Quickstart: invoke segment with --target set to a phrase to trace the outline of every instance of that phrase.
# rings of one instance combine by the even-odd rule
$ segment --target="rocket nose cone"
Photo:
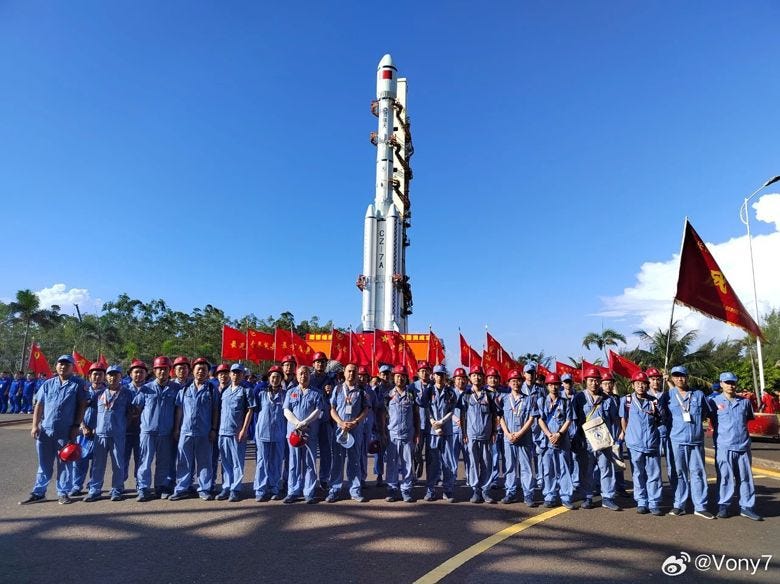
[[[365,215],[365,218],[374,218],[375,216],[375,209],[373,204],[369,204]]]
[[[380,61],[378,66],[378,70],[383,68],[386,67],[390,67],[395,68],[395,66],[391,55],[386,53]]]

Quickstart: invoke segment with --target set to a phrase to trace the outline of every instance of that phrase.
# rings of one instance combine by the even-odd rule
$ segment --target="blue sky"
[[[178,310],[213,303],[235,318],[251,311],[261,316],[291,310],[300,320],[315,314],[343,325],[360,323],[360,297],[354,282],[361,269],[363,214],[373,195],[375,153],[367,138],[377,123],[369,111],[378,60],[388,51],[409,83],[409,108],[416,150],[413,161],[411,246],[407,259],[414,297],[413,330],[426,331],[430,323],[454,351],[458,326],[475,346],[481,345],[485,326],[514,353],[544,351],[561,359],[582,354],[581,337],[604,326],[627,332],[659,322],[660,307],[649,318],[642,294],[630,308],[613,300],[641,287],[647,262],[673,264],[686,214],[706,242],[725,243],[745,235],[737,213],[743,197],[780,170],[776,143],[779,52],[774,26],[780,11],[776,2],[503,2],[476,7],[473,2],[393,2],[393,13],[382,17],[377,4],[361,2],[298,2],[283,6],[252,2],[100,2],[56,3],[8,1],[0,4],[0,70],[5,85],[0,100],[0,193],[8,227],[1,257],[0,299],[22,288],[45,291],[64,283],[63,305],[70,295],[88,306],[125,292],[142,299],[163,297]],[[778,305],[776,267],[757,263],[761,301]],[[768,240],[767,262],[779,228],[772,217],[750,227]],[[736,329],[705,328],[715,336],[742,336]],[[721,262],[744,265],[745,255]],[[750,307],[741,282],[732,282]]]

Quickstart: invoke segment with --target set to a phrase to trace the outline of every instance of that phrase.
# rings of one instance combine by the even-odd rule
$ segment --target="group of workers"
[[[42,373],[36,377],[35,373],[29,371],[26,375],[20,370],[12,377],[9,371],[2,371],[0,374],[0,414],[30,414],[33,410],[33,399],[37,391],[46,379],[46,375]]]
[[[689,386],[686,366],[674,366],[668,380],[654,367],[631,377],[631,393],[618,397],[613,376],[594,368],[584,370],[584,389],[577,390],[570,375],[539,377],[533,362],[509,373],[503,383],[498,371],[477,366],[448,373],[445,367],[420,361],[414,373],[401,366],[382,365],[373,379],[367,369],[350,362],[336,373],[329,372],[326,354],[316,353],[312,368],[297,365],[292,356],[270,367],[262,382],[249,383],[242,364],[211,366],[206,359],[155,357],[150,371],[144,361],[133,360],[124,379],[120,366],[93,363],[87,381],[75,375],[73,358],[66,354],[57,359],[55,376],[42,383],[35,395],[31,434],[36,442],[39,466],[32,492],[20,505],[42,501],[57,464],[56,486],[59,502],[65,505],[81,495],[86,503],[101,499],[108,458],[112,466],[110,500],[121,501],[133,461],[138,502],[161,498],[174,501],[194,496],[207,500],[241,501],[247,443],[254,441],[256,454],[253,488],[255,500],[316,503],[321,488],[329,504],[347,496],[362,503],[371,456],[378,487],[386,487],[386,501],[414,502],[413,485],[424,481],[424,500],[455,501],[459,464],[462,459],[472,502],[554,506],[595,508],[594,498],[601,494],[603,508],[619,511],[618,497],[627,497],[624,454],[628,449],[637,513],[662,516],[662,466],[673,493],[671,516],[685,515],[692,500],[694,515],[711,520],[704,455],[704,422],[713,426],[719,496],[716,517],[730,517],[737,487],[739,515],[758,521],[747,422],[754,416],[751,402],[737,393],[737,377],[728,371],[720,375],[721,392],[710,396]]]

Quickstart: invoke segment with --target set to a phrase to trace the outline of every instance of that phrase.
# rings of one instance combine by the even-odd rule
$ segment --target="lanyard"
[[[106,411],[110,411],[112,408],[121,390],[116,390],[110,400],[109,397],[110,391],[107,387],[102,394],[101,400],[104,405]]]
[[[651,415],[655,415],[656,411],[655,403],[652,401],[645,398],[641,398],[634,392],[633,396],[632,405],[635,404],[637,405],[637,411],[641,412],[647,416]],[[644,404],[648,402],[651,404],[651,410],[649,411],[644,409]]]
[[[549,410],[546,417],[546,422],[549,426],[549,423],[552,419],[558,408],[561,402],[562,398],[557,398],[554,404],[551,397],[549,399]]]
[[[601,405],[603,401],[599,395],[595,400],[591,402],[590,398],[586,392],[586,399],[592,407],[591,411],[586,415],[586,421],[589,421],[594,414],[600,409],[601,409]]]
[[[686,398],[687,404],[687,408],[684,404],[683,401],[680,397],[679,393],[679,389],[675,391],[675,396],[680,406],[683,410],[684,412],[688,413],[690,409],[690,405],[691,399],[690,393]]]

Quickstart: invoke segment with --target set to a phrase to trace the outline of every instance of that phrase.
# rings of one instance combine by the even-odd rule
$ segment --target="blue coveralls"
[[[72,485],[71,490],[71,495],[76,496],[81,492],[89,475],[91,478],[90,468],[90,464],[93,460],[94,454],[95,429],[97,424],[97,397],[106,386],[102,384],[96,387],[90,385],[87,389],[88,401],[83,420],[83,425],[92,431],[92,435],[88,438],[81,433],[78,440],[84,443],[92,443],[92,452],[87,457],[83,457],[79,460],[73,463],[71,470],[73,474],[71,481]]]
[[[639,398],[635,393],[629,396],[624,396],[620,401],[619,417],[627,420],[625,435],[625,444],[629,451],[632,463],[632,473],[634,489],[633,495],[638,507],[659,508],[661,503],[661,479],[659,442],[660,438],[659,427],[663,426],[663,416],[655,398],[647,393],[645,398]]]
[[[13,380],[11,377],[2,377],[0,380],[0,414],[6,413],[9,409],[9,392],[11,384]]]
[[[447,419],[441,427],[441,435],[437,434],[430,423],[431,419],[440,420],[459,409],[459,401],[456,393],[449,385],[438,389],[435,384],[427,387],[419,398],[422,411],[426,418],[426,431],[422,433],[425,443],[426,475],[426,491],[427,495],[433,496],[436,482],[441,475],[444,494],[449,497],[453,496],[457,467],[454,452],[454,442],[452,416]]]
[[[112,466],[112,485],[110,496],[121,495],[124,489],[124,480],[126,463],[125,454],[125,442],[127,427],[127,422],[132,406],[133,394],[126,388],[121,386],[114,394],[106,388],[95,396],[97,407],[97,418],[96,422],[93,466],[89,484],[89,495],[99,495],[103,487],[107,458],[110,454]]]
[[[463,401],[466,390],[460,391],[454,388],[458,401],[458,407],[453,415],[453,445],[456,473],[457,480],[457,471],[460,458],[463,457],[465,476],[468,477],[469,467],[469,449],[463,442],[463,436],[461,428],[461,411],[460,407]]]
[[[253,488],[257,497],[262,497],[278,495],[282,478],[285,448],[287,441],[286,433],[287,421],[284,417],[283,408],[286,392],[281,386],[275,392],[270,385],[256,395],[257,420],[255,431],[255,438],[257,450],[256,470]]]
[[[22,393],[22,396],[20,409],[21,413],[32,413],[33,409],[33,400],[36,390],[37,381],[33,379],[31,380],[25,380]]]
[[[140,465],[141,458],[140,451],[140,416],[134,416],[128,421],[125,442],[125,457],[124,480],[126,482],[129,476],[129,469],[132,461],[134,465],[134,476],[136,479],[136,488],[137,486],[137,476]],[[126,386],[132,397],[133,402],[140,391],[140,387],[136,387],[131,381]]]
[[[603,392],[599,392],[594,399],[587,390],[577,393],[573,399],[574,415],[580,424],[581,439],[587,450],[585,466],[580,466],[580,478],[582,491],[586,500],[592,499],[594,493],[595,473],[597,469],[600,474],[601,493],[604,499],[614,499],[616,487],[614,468],[610,454],[602,450],[593,452],[581,428],[582,424],[595,417],[601,417],[609,429],[614,428],[618,413],[614,401],[607,396]]]
[[[419,379],[410,384],[418,404],[418,410],[420,421],[420,437],[427,435],[429,422],[425,415],[424,408],[419,405],[421,397],[425,389],[432,385],[432,381],[424,383]],[[421,439],[414,447],[415,476],[422,476],[425,446],[425,441]]]
[[[155,462],[154,477],[154,487],[158,494],[171,494],[173,487],[174,475],[171,470],[172,466],[173,441],[172,435],[177,394],[180,388],[175,382],[169,381],[162,387],[156,379],[142,386],[132,403],[141,409],[140,428],[140,465],[137,472],[138,493],[147,492],[152,488],[152,463]]]
[[[359,425],[351,433],[355,440],[354,445],[348,449],[337,443],[334,436],[330,494],[339,497],[344,481],[344,463],[346,457],[346,477],[351,497],[358,498],[362,496],[362,492],[360,474],[361,470],[360,463],[363,437]],[[340,418],[344,421],[352,421],[360,416],[364,408],[368,406],[367,399],[363,390],[356,386],[351,388],[345,382],[336,386],[331,397],[331,410],[335,409]]]
[[[361,480],[364,481],[367,479],[368,469],[368,453],[367,448],[375,433],[374,429],[375,425],[377,405],[377,394],[371,386],[365,385],[363,388],[369,408],[368,413],[361,424],[361,428],[363,437],[362,444],[362,450],[360,459],[361,467]]]
[[[213,450],[209,435],[212,430],[214,412],[219,408],[219,394],[207,380],[198,388],[196,381],[177,393],[176,406],[181,409],[182,421],[178,446],[176,485],[173,494],[180,494],[188,490],[193,480],[193,473],[197,470],[198,484],[198,491],[202,494],[211,492],[214,478],[212,472],[212,460]]]
[[[623,448],[625,440],[621,443],[618,439],[618,437],[622,431],[622,428],[620,422],[620,416],[618,415],[614,426],[610,428],[612,434],[618,447],[621,458],[624,456],[624,448]],[[626,491],[625,473],[623,469],[618,467],[614,467],[616,491],[622,492]],[[616,411],[619,412],[620,408],[621,397],[614,393],[608,396],[614,403]]]
[[[673,388],[664,394],[659,406],[667,409],[671,418],[671,441],[677,473],[677,485],[674,498],[674,508],[684,509],[689,497],[692,499],[695,511],[705,511],[708,501],[708,489],[705,466],[703,440],[703,419],[710,416],[709,402],[701,391],[691,389],[687,392],[686,397],[682,398],[677,388]],[[690,423],[684,420],[684,411],[690,414]]]
[[[239,495],[244,475],[245,456],[247,447],[247,439],[246,435],[239,443],[238,436],[246,418],[247,411],[255,408],[255,400],[252,390],[242,385],[231,385],[221,391],[220,400],[221,408],[218,444],[220,457],[222,462],[222,491]]]
[[[290,410],[299,421],[303,421],[316,411],[318,415],[307,427],[305,431],[309,438],[303,446],[290,448],[290,453],[288,477],[288,494],[297,497],[303,496],[307,499],[313,499],[317,484],[317,476],[316,457],[318,446],[319,428],[321,418],[325,411],[325,404],[321,391],[312,388],[304,389],[298,385],[287,391],[284,403],[284,409]],[[295,430],[295,426],[288,423],[287,431],[288,435]]]
[[[567,431],[561,434],[557,443],[553,445],[547,436],[541,432],[538,444],[542,454],[541,472],[543,476],[543,494],[545,502],[555,503],[559,496],[563,503],[571,503],[573,498],[572,465],[572,457],[570,441],[571,434]],[[566,422],[570,421],[569,429],[574,425],[574,415],[571,400],[560,396],[553,402],[549,396],[537,398],[537,415],[544,420],[550,433],[557,433]]]
[[[386,476],[388,495],[397,496],[399,490],[404,497],[410,497],[415,479],[413,453],[415,432],[414,421],[414,409],[418,406],[412,389],[408,386],[405,390],[391,389],[385,400],[388,419],[387,419],[389,439],[386,451]]]
[[[715,428],[716,462],[720,470],[719,493],[719,506],[729,506],[733,498],[736,483],[739,479],[739,504],[741,509],[752,510],[755,504],[755,488],[751,467],[752,461],[751,442],[747,426],[748,421],[755,418],[750,400],[737,395],[731,401],[722,393],[710,398],[713,420]]]
[[[21,407],[22,392],[24,388],[25,380],[21,378],[19,379],[13,379],[10,385],[9,392],[9,413],[17,414],[22,412]]]
[[[514,499],[517,495],[518,487],[522,488],[525,503],[532,503],[536,484],[534,469],[535,446],[533,438],[533,430],[530,426],[526,433],[515,443],[510,442],[508,435],[504,434],[504,448],[506,463],[505,488],[507,498]],[[529,390],[525,384],[517,394],[512,392],[498,396],[498,415],[503,417],[508,430],[513,433],[519,431],[528,420],[538,416],[537,403],[538,396],[535,391],[524,393],[522,389]]]
[[[376,401],[374,414],[375,416],[375,427],[378,434],[381,430],[376,427],[376,422],[381,412],[387,413],[384,410],[386,406],[388,393],[392,388],[390,384],[381,380],[374,388],[376,395]],[[378,480],[382,478],[385,472],[385,458],[386,446],[380,445],[379,452],[374,455],[374,463],[373,470]]]
[[[470,463],[468,478],[469,485],[473,490],[475,496],[480,497],[487,495],[490,488],[490,479],[493,466],[492,455],[492,443],[495,418],[497,411],[494,393],[483,388],[478,396],[473,386],[468,392],[464,393],[463,400],[462,416],[466,415],[466,425]]]
[[[318,444],[319,466],[319,471],[318,475],[321,482],[327,482],[330,478],[332,458],[332,446],[334,431],[334,423],[330,415],[330,398],[325,393],[325,384],[335,385],[333,378],[327,373],[320,374],[312,373],[310,380],[310,387],[321,392],[323,400],[323,408],[324,414],[320,421],[319,429],[317,438]]]
[[[659,453],[661,460],[665,462],[667,478],[672,492],[676,492],[677,480],[676,466],[674,460],[674,450],[671,444],[671,417],[667,415],[663,417],[663,423],[658,427],[659,433]],[[648,390],[648,394],[654,396],[660,405],[662,401],[661,398],[664,395],[665,391],[655,392]]]
[[[491,455],[492,465],[490,479],[490,488],[493,489],[499,487],[499,480],[503,470],[504,478],[506,481],[507,461],[505,457],[505,437],[501,426],[497,423],[496,428],[495,440],[491,445]],[[496,402],[497,413],[500,415],[501,406],[500,402],[500,398],[510,392],[508,386],[498,385],[495,389],[490,388],[494,395]]]
[[[36,495],[44,496],[48,485],[52,478],[54,461],[57,460],[57,496],[65,496],[71,491],[72,481],[71,463],[63,463],[58,456],[58,452],[68,441],[71,428],[79,425],[80,421],[76,419],[77,407],[80,402],[84,403],[88,400],[83,379],[72,376],[63,382],[56,376],[43,383],[36,396],[36,401],[43,409],[39,435],[36,441],[36,449],[38,457],[38,469],[32,493]]]

